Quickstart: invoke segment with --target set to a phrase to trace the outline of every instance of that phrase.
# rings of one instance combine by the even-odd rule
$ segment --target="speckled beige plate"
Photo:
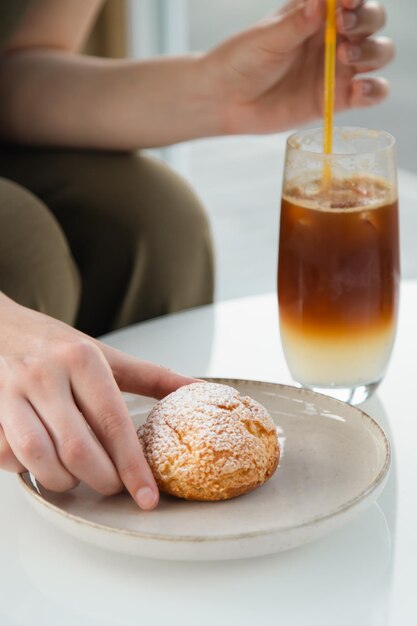
[[[20,483],[29,501],[45,519],[71,534],[90,543],[121,552],[160,559],[203,560],[232,559],[263,555],[291,548],[319,538],[348,521],[377,498],[387,478],[390,462],[390,446],[385,434],[376,422],[360,410],[328,397],[294,387],[251,381],[215,379],[220,382],[234,386],[243,394],[252,396],[269,410],[278,427],[282,451],[280,466],[273,477],[262,487],[249,494],[227,501],[215,503],[187,502],[163,495],[156,511],[143,513],[125,493],[105,499],[83,485],[68,494],[55,494],[38,487],[28,473],[20,477]],[[143,422],[154,402],[147,399],[128,395],[127,402],[136,425]]]

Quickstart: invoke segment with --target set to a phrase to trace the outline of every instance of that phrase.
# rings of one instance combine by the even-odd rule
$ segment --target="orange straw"
[[[327,5],[325,35],[325,54],[324,77],[324,154],[331,154],[333,146],[333,122],[334,110],[335,88],[336,47],[336,39],[337,35],[336,28],[336,6],[337,0],[326,0]],[[325,183],[329,183],[331,178],[331,166],[329,160],[324,163],[324,179]]]

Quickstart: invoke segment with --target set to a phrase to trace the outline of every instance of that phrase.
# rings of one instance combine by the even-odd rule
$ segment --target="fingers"
[[[20,463],[14,454],[5,436],[4,431],[0,424],[0,468],[3,470],[15,473],[19,473],[24,472],[26,468]]]
[[[30,470],[44,487],[56,491],[65,491],[74,487],[81,480],[97,491],[107,495],[121,490],[124,485],[142,509],[152,509],[158,504],[159,493],[151,471],[147,463],[111,367],[103,353],[105,349],[116,364],[115,373],[124,383],[128,390],[161,397],[183,385],[195,382],[195,379],[183,376],[154,364],[138,360],[103,346],[103,352],[93,341],[77,338],[73,341],[58,342],[45,358],[29,357],[5,359],[2,372],[0,447],[0,466],[15,471]]]
[[[30,470],[44,487],[56,491],[65,491],[74,487],[81,480],[97,491],[106,495],[120,491],[125,486],[142,509],[153,509],[158,502],[159,493],[151,471],[146,461],[132,422],[109,364],[98,346],[92,341],[78,338],[74,341],[58,342],[45,358],[29,357],[5,359],[3,363],[0,415],[2,419],[0,434],[0,466],[15,471]],[[162,395],[194,380],[174,373],[159,366],[127,357],[126,362],[114,351],[127,378],[128,386]]]
[[[366,1],[364,0],[341,0],[340,4],[345,8],[348,9],[355,9],[361,5]]]
[[[156,364],[134,358],[126,354],[99,342],[97,344],[103,353],[111,368],[118,385],[121,390],[160,399],[182,386],[196,382],[195,378],[184,376],[173,371]]]
[[[355,11],[349,11],[345,10],[338,13],[337,22],[339,32],[343,34],[347,37],[368,36],[376,32],[384,27],[386,23],[386,13],[384,7],[377,2],[370,2],[361,6]]]
[[[389,93],[389,84],[385,79],[372,77],[364,79],[354,80],[352,84],[350,100],[350,106],[359,108],[376,105],[387,97]]]
[[[109,454],[123,483],[142,509],[152,509],[157,505],[159,497],[158,490],[151,471],[147,463],[137,437],[136,432],[109,365],[100,351],[92,343],[80,344],[74,353],[71,382],[74,395],[78,406],[104,448]]]
[[[273,17],[261,23],[256,31],[252,31],[256,34],[256,49],[276,58],[283,54],[295,49],[313,34],[318,28],[321,22],[322,17],[318,0],[311,0],[308,2],[290,7],[288,11],[280,11],[277,17]]]
[[[323,15],[326,4],[326,0],[289,0],[284,6],[279,9],[280,12],[289,10],[299,6],[303,6],[307,14],[308,15],[312,15],[321,10]],[[339,0],[340,6],[344,9],[352,10],[356,9],[367,0]]]
[[[141,373],[139,377],[139,363],[132,364],[132,375],[135,371],[135,377],[139,384],[136,385],[137,393],[160,399],[171,393],[181,387],[196,382],[196,379],[184,376],[161,366],[150,362],[140,361]]]
[[[343,42],[339,45],[337,53],[339,60],[346,65],[352,66],[356,72],[367,72],[377,70],[383,67],[391,61],[395,55],[395,50],[393,42],[389,39],[385,37],[379,37],[374,39],[367,39],[360,43]]]
[[[48,433],[30,404],[24,398],[4,393],[2,401],[2,426],[7,440],[20,464],[32,472],[43,486],[54,491],[66,491],[76,486],[77,481],[64,467],[60,461]]]
[[[83,416],[75,405],[73,396],[67,378],[51,371],[45,363],[43,369],[43,375],[47,383],[47,387],[39,384],[32,388],[29,394],[30,402],[34,405],[54,444],[59,458],[64,467],[74,476],[98,492],[104,495],[110,495],[121,491],[123,487],[111,459],[89,429]]]

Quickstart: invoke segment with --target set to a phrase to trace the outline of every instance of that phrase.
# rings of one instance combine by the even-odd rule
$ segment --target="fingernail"
[[[136,494],[135,498],[140,507],[145,510],[149,510],[153,508],[156,504],[158,500],[158,494],[153,490],[149,487],[146,486],[139,489]]]
[[[349,45],[346,49],[346,51],[347,57],[350,62],[357,61],[361,58],[361,49],[359,46],[353,45]]]
[[[366,96],[371,94],[372,90],[372,85],[370,81],[366,81],[366,80],[362,82],[362,84],[361,88],[362,94]]]
[[[353,29],[356,26],[358,19],[356,14],[352,12],[344,12],[342,15],[342,19],[343,29],[344,31],[348,31]]]

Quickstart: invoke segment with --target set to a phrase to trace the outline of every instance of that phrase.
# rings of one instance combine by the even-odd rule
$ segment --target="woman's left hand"
[[[292,0],[273,16],[264,20],[254,27],[227,40],[202,58],[205,75],[209,76],[213,94],[218,108],[222,134],[266,133],[279,131],[298,126],[322,116],[323,100],[323,81],[325,0]],[[385,24],[386,18],[384,9],[378,2],[361,0],[339,0],[337,19],[338,32],[335,107],[339,111],[355,107],[371,106],[383,100],[388,95],[388,82],[382,78],[359,76],[364,73],[379,70],[394,58],[394,43],[386,37],[373,37]]]

